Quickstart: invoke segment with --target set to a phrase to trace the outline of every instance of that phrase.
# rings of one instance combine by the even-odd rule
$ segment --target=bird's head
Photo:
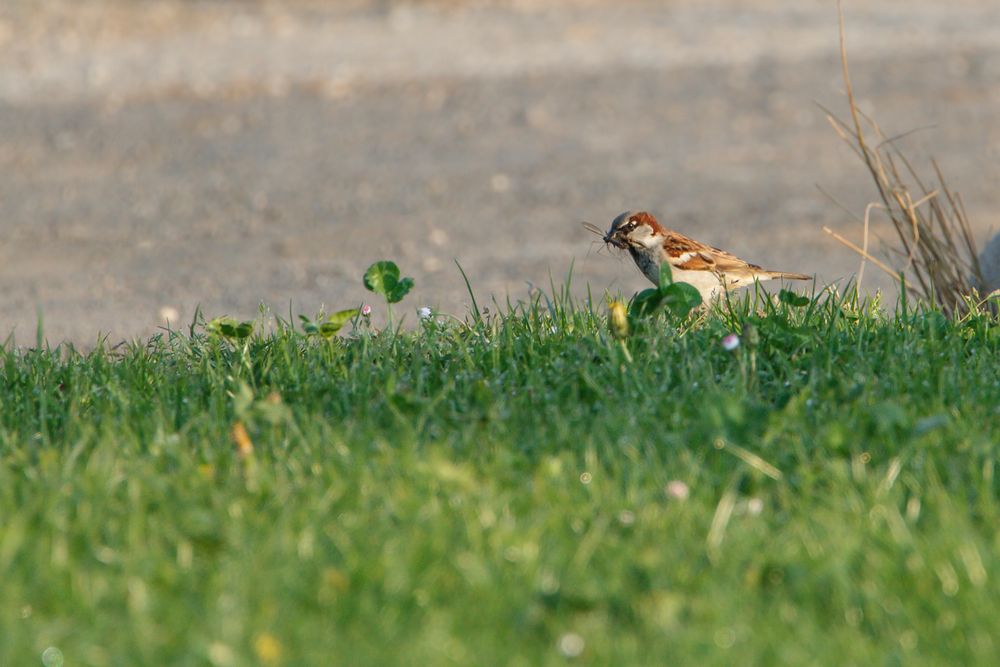
[[[658,242],[656,237],[662,234],[662,229],[653,215],[647,212],[637,212],[627,211],[617,216],[612,222],[611,226],[603,238],[605,242],[621,249],[650,247]]]

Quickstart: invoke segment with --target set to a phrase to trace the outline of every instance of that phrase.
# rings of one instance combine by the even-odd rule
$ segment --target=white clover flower
[[[371,305],[367,304],[363,304],[361,310],[361,315],[364,317],[370,317],[371,315],[372,309]]]
[[[582,654],[585,647],[585,641],[579,634],[571,632],[561,636],[558,643],[559,650],[562,655],[568,658],[575,658]]]
[[[664,490],[667,496],[672,499],[680,501],[684,501],[689,497],[690,491],[688,486],[685,482],[678,480],[671,480],[666,486]]]
[[[729,334],[722,339],[721,343],[723,347],[727,351],[733,351],[739,347],[740,343],[740,337],[735,334]]]
[[[429,320],[432,316],[432,312],[431,308],[425,306],[418,309],[417,311],[419,319],[424,320]]]

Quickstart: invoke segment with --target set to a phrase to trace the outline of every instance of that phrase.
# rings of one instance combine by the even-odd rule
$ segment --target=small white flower
[[[579,634],[571,632],[561,636],[558,643],[559,650],[562,655],[568,658],[574,658],[581,655],[585,647],[585,641]]]
[[[726,351],[732,351],[738,348],[740,344],[740,339],[738,335],[734,334],[729,334],[722,339],[721,343],[723,347]]]
[[[361,315],[365,317],[370,317],[372,310],[371,305],[367,304],[363,304],[361,311]]]
[[[418,317],[422,320],[429,320],[432,316],[432,312],[431,308],[425,306],[418,309]]]
[[[748,499],[746,507],[749,514],[755,516],[760,515],[763,510],[763,500],[758,497],[753,497]]]
[[[665,492],[668,497],[680,501],[684,501],[689,497],[690,491],[688,485],[682,481],[678,480],[673,480],[668,483],[665,488]]]
[[[63,667],[64,663],[64,655],[59,648],[51,646],[44,650],[41,657],[43,665],[46,667]]]

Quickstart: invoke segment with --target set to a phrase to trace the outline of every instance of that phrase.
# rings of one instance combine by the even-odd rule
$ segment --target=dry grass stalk
[[[961,197],[949,188],[936,161],[932,160],[936,188],[932,188],[918,174],[896,143],[904,135],[888,137],[873,119],[858,109],[850,79],[846,53],[844,19],[838,4],[840,15],[840,45],[843,76],[850,112],[850,122],[843,121],[827,110],[827,117],[836,132],[864,163],[876,186],[880,200],[869,205],[865,212],[863,248],[828,229],[824,230],[860,254],[863,258],[859,279],[866,259],[896,278],[902,273],[906,278],[907,289],[920,298],[938,305],[946,312],[961,315],[977,300],[978,288],[984,284],[975,241]],[[889,250],[902,260],[902,267],[894,271],[868,253],[868,220],[872,208],[883,210],[892,223],[900,245]],[[866,136],[866,130],[878,143],[871,144]]]

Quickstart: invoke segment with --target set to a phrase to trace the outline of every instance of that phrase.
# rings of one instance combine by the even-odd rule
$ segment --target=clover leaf
[[[234,339],[241,340],[248,338],[252,334],[254,325],[253,321],[240,321],[228,316],[223,316],[212,319],[205,327],[208,332],[230,340]]]
[[[400,278],[400,270],[394,262],[385,260],[377,262],[371,265],[364,275],[364,285],[368,290],[383,296],[388,303],[396,303],[400,301],[410,292],[414,285],[414,281],[411,277]]]

